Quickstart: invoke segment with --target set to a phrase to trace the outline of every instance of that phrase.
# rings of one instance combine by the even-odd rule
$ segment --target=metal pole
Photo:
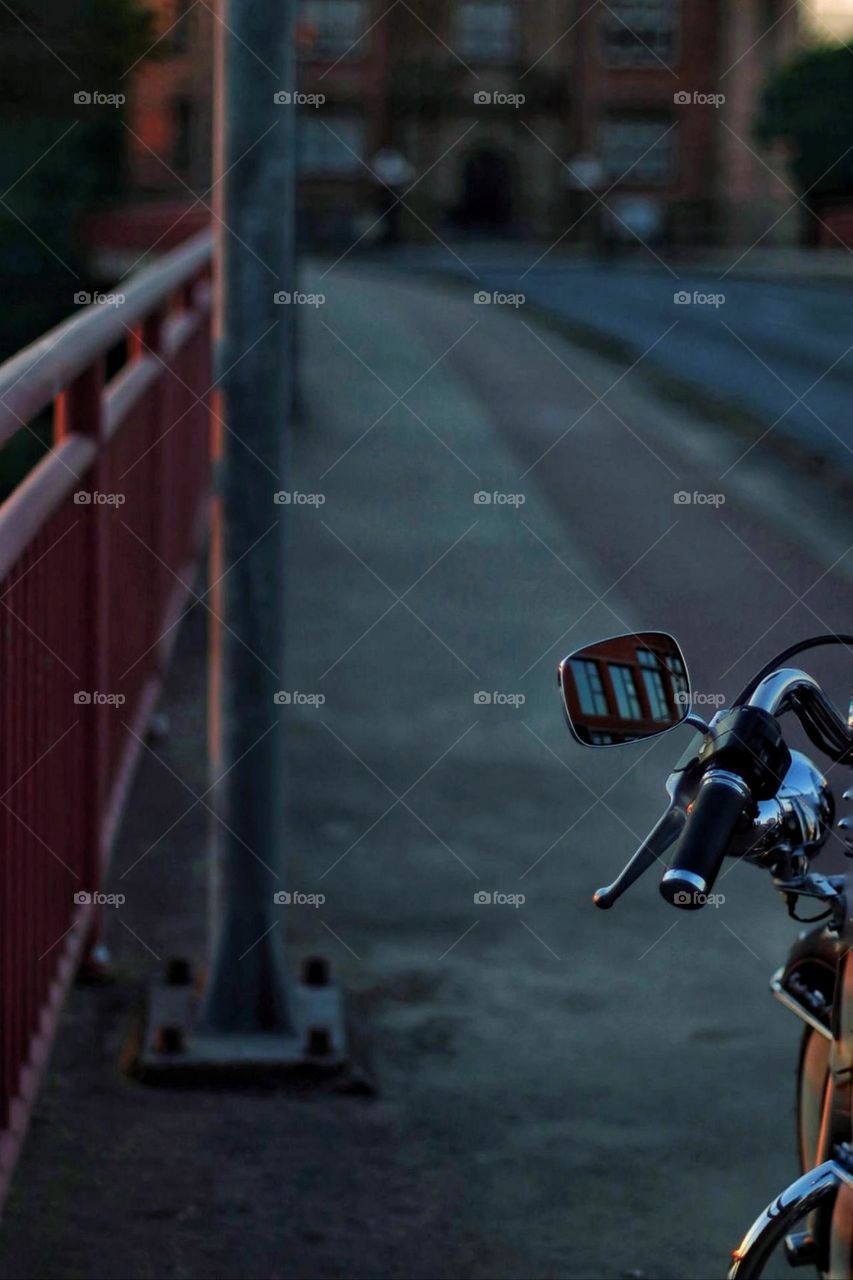
[[[214,866],[214,945],[198,1029],[202,1036],[293,1031],[293,1005],[285,960],[282,912],[275,910],[274,893],[284,887],[285,734],[273,696],[282,686],[284,646],[284,526],[273,494],[284,487],[286,438],[293,389],[291,307],[275,305],[275,292],[295,288],[294,109],[275,104],[275,92],[293,88],[293,0],[220,0],[216,28],[215,150],[217,262],[215,334],[218,389],[215,426],[216,496],[211,560],[212,592],[210,743],[216,807]]]

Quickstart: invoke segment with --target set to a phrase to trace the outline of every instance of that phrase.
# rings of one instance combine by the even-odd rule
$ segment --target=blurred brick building
[[[565,166],[584,156],[612,207],[643,201],[656,217],[661,236],[674,243],[753,242],[794,200],[769,169],[784,173],[781,158],[759,153],[751,128],[763,78],[797,46],[801,14],[788,0],[582,0],[419,0],[393,5],[387,0],[301,0],[296,41],[301,92],[323,95],[322,106],[299,106],[300,223],[303,242],[348,245],[361,235],[370,244],[381,196],[368,168],[379,149],[392,148],[406,159],[417,180],[402,220],[406,237],[428,238],[425,223],[439,232],[558,237],[577,217],[579,191]],[[214,16],[208,6],[187,0],[151,0],[159,15],[158,57],[142,61],[132,74],[128,108],[130,174],[138,203],[125,217],[137,240],[162,223],[167,227],[210,186],[211,87]],[[799,220],[794,214],[780,219],[767,240],[794,238]],[[200,203],[177,227],[182,234],[208,215]],[[565,238],[567,243],[590,232],[591,217]]]
[[[150,56],[141,61],[129,77],[127,166],[134,203],[94,219],[89,230],[102,261],[124,262],[149,245],[164,250],[209,219],[209,212],[196,196],[211,204],[212,97],[215,7],[187,0],[147,0],[155,15],[159,39]],[[328,243],[352,238],[370,210],[372,182],[365,164],[386,134],[389,26],[377,21],[386,7],[369,0],[301,0],[295,38],[300,90],[324,97],[322,111],[300,107],[298,167],[302,197],[300,214],[306,238]],[[274,94],[285,89],[264,69],[262,49],[257,51],[258,75],[270,77],[270,111],[291,109],[275,103]]]
[[[395,9],[391,15],[393,51],[388,90],[390,138],[410,160],[417,174],[427,174],[413,195],[412,207],[431,224],[437,221],[461,231],[547,235],[560,223],[563,184],[559,159],[565,158],[574,92],[576,45],[572,30],[575,6],[550,0],[527,3],[508,0],[433,0],[426,4]]]
[[[792,55],[803,36],[802,17],[808,6],[790,5],[790,0],[752,0],[748,3],[730,0],[722,7],[726,19],[720,30],[717,83],[726,100],[720,111],[714,158],[714,194],[721,240],[750,245],[781,217],[763,243],[795,241],[803,225],[799,208],[789,211],[794,200],[783,154],[762,152],[751,132],[762,86],[768,74]]]
[[[157,11],[160,41],[153,51],[155,56],[143,59],[132,73],[127,120],[132,132],[129,142],[130,169],[134,188],[142,195],[187,192],[187,187],[200,195],[211,185],[212,78],[214,17],[209,8],[192,0],[148,0],[149,6]]]
[[[644,200],[656,217],[662,237],[676,243],[752,242],[793,200],[766,165],[783,172],[780,159],[758,155],[751,129],[765,75],[796,47],[800,31],[797,7],[788,0],[611,0],[606,4],[511,0],[434,0],[433,4],[395,10],[390,92],[390,128],[419,173],[437,164],[418,190],[419,213],[479,229],[501,227],[523,234],[558,235],[578,217],[583,204],[572,198],[573,179],[565,167],[581,156],[599,170],[598,190],[610,190],[608,205]],[[798,221],[795,214],[773,229],[776,240],[794,237]],[[494,106],[495,96],[522,94],[524,104]],[[572,238],[583,238],[593,222],[584,218]],[[476,103],[481,92],[491,95],[492,102]]]
[[[112,279],[137,263],[147,251],[164,252],[209,222],[209,211],[196,195],[210,204],[212,113],[213,13],[204,5],[188,0],[147,0],[156,17],[157,45],[128,74],[125,81],[128,100],[124,118],[128,131],[125,163],[132,199],[122,207],[98,213],[89,220],[85,233],[94,251],[94,267],[98,275]]]
[[[378,0],[300,0],[296,34],[299,88],[304,93],[323,97],[321,107],[300,107],[298,165],[300,185],[298,208],[300,241],[311,243],[352,243],[376,218],[371,201],[374,185],[367,165],[388,136],[388,91],[391,57],[391,23],[382,19],[389,5]]]

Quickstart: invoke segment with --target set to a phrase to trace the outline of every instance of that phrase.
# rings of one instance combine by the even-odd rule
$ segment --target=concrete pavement
[[[0,1275],[12,1277],[530,1277],[716,1277],[749,1220],[794,1173],[792,1107],[798,1026],[769,1000],[765,984],[795,929],[759,872],[738,866],[723,879],[724,906],[685,919],[661,902],[652,874],[608,915],[593,910],[590,893],[615,873],[662,807],[664,773],[690,736],[685,729],[644,748],[586,753],[569,742],[557,704],[553,663],[570,647],[625,628],[660,624],[682,636],[698,689],[729,694],[790,638],[842,624],[847,611],[849,522],[805,473],[793,477],[761,446],[699,420],[656,401],[628,366],[588,355],[520,313],[478,306],[452,289],[342,267],[305,285],[326,294],[326,305],[303,316],[305,419],[294,434],[292,478],[258,473],[257,494],[276,519],[275,489],[298,491],[288,510],[290,643],[282,687],[315,697],[271,709],[271,723],[291,741],[291,888],[326,895],[322,907],[284,907],[295,954],[321,949],[335,961],[381,1082],[379,1099],[148,1091],[115,1073],[134,988],[163,956],[203,947],[204,824],[197,809],[160,841],[161,832],[192,802],[174,775],[203,790],[202,615],[189,619],[169,693],[174,734],[142,768],[112,872],[129,902],[107,926],[120,980],[112,989],[75,991],[0,1238]],[[839,699],[849,691],[849,663],[821,667]],[[679,493],[723,493],[723,505],[674,502]],[[78,1152],[98,1136],[102,1157],[84,1165]]]

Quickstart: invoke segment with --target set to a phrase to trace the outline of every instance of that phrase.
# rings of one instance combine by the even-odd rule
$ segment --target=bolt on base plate
[[[341,989],[329,981],[328,968],[323,960],[313,959],[306,963],[301,981],[290,987],[293,1032],[211,1033],[195,1031],[202,996],[186,960],[170,961],[165,976],[149,988],[147,1013],[135,1073],[144,1083],[226,1083],[237,1084],[271,1080],[292,1079],[307,1082],[344,1074],[349,1064]]]

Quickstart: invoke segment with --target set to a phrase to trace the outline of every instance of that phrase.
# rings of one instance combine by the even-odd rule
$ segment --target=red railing
[[[0,506],[0,1081],[0,1198],[15,1161],[65,990],[97,927],[97,900],[122,809],[203,539],[208,507],[211,358],[211,238],[204,231],[123,286],[123,302],[94,304],[0,366],[0,445],[53,406],[53,447]],[[124,363],[114,372],[117,347]]]

